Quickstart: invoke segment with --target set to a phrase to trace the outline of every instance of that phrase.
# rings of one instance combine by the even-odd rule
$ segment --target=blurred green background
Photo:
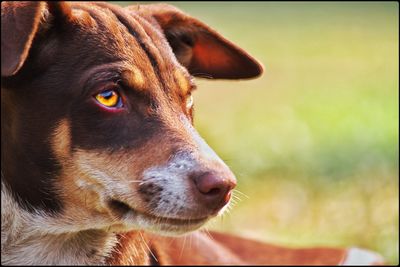
[[[398,148],[399,126],[399,53],[399,4],[394,2],[169,2],[206,23],[246,50],[265,65],[265,74],[259,79],[248,81],[210,81],[198,79],[198,89],[195,94],[196,127],[205,139],[236,173],[238,180],[237,190],[233,208],[228,214],[210,224],[209,228],[289,246],[358,246],[378,251],[392,264],[399,264],[399,152]]]

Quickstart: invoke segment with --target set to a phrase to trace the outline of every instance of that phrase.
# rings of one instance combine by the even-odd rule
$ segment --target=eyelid
[[[84,72],[80,81],[80,84],[83,84],[82,97],[87,97],[94,94],[101,89],[104,85],[113,84],[113,85],[117,84],[120,78],[119,63],[112,63],[98,66]],[[115,65],[115,69],[113,68]]]
[[[112,81],[112,82],[103,83],[102,85],[97,87],[96,89],[91,92],[93,92],[92,95],[94,96],[108,90],[113,90],[120,94],[121,96],[121,91],[122,86],[116,81],[117,82]]]

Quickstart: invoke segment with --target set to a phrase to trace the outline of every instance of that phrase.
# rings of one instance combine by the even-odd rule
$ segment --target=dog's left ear
[[[259,76],[263,72],[263,68],[261,64],[242,49],[226,39],[205,24],[196,19],[189,16],[172,6],[164,4],[152,4],[150,5],[131,6],[126,8],[139,13],[152,22],[156,21],[160,26],[180,63],[187,68],[192,75],[207,78],[234,79],[238,79],[253,78]]]

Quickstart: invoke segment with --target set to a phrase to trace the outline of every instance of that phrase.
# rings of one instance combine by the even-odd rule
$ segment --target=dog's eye
[[[101,104],[106,107],[113,108],[121,108],[123,105],[121,97],[116,90],[106,90],[100,93],[95,96],[96,100]]]
[[[191,109],[193,105],[193,100],[194,102],[192,94],[191,94],[187,96],[186,101],[186,107],[187,109]]]

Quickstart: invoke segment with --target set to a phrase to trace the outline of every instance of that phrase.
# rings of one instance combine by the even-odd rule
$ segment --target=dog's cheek
[[[82,105],[74,107],[71,116],[72,120],[71,129],[72,147],[80,149],[88,150],[117,151],[123,149],[130,149],[137,148],[141,146],[156,135],[161,126],[157,118],[149,118],[137,110],[127,112],[123,111],[116,114],[101,110],[97,105]]]
[[[60,175],[57,177],[56,186],[64,202],[67,209],[74,206],[81,208],[81,211],[94,210],[97,212],[103,213],[104,209],[101,204],[100,198],[101,186],[89,179],[84,172],[80,170],[74,162],[74,156],[71,152],[71,136],[70,121],[66,118],[62,118],[57,124],[53,132],[51,142],[51,146],[53,153],[56,158],[58,163],[61,168]]]
[[[70,156],[71,145],[70,124],[69,120],[65,118],[59,121],[54,131],[53,132],[53,136],[51,141],[51,145],[53,152],[57,159],[61,164],[67,160]]]
[[[73,153],[71,162],[66,169],[69,170],[69,177],[66,177],[65,181],[73,191],[77,189],[78,194],[71,192],[76,198],[81,198],[81,202],[94,208],[99,209],[95,206],[106,208],[111,200],[116,199],[130,203],[135,203],[136,207],[142,208],[141,201],[137,198],[136,187],[139,181],[140,173],[140,166],[146,163],[141,161],[139,155],[127,153],[123,151],[113,152],[111,153],[99,150],[95,151],[91,150],[76,149]]]
[[[64,169],[64,173],[58,177],[57,183],[62,190],[61,196],[65,204],[65,211],[64,213],[71,217],[80,218],[77,216],[72,216],[72,214],[81,214],[87,217],[102,215],[105,218],[111,218],[109,213],[105,204],[106,202],[104,195],[105,189],[99,184],[94,181],[79,170],[74,167],[76,166],[69,166]]]

